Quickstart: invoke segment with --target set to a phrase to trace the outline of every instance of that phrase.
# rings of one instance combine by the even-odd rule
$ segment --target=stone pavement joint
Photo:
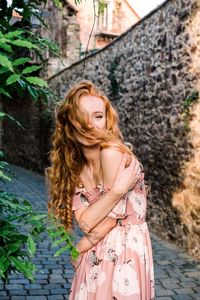
[[[68,299],[69,292],[74,274],[73,267],[70,262],[69,252],[67,252],[58,257],[52,257],[57,248],[52,248],[52,244],[47,234],[43,232],[43,239],[37,246],[37,250],[36,255],[33,260],[37,267],[36,279],[33,284],[21,274],[12,272],[9,276],[8,282],[6,285],[0,280],[0,300],[59,300]],[[155,286],[156,300],[200,300],[200,263],[196,261],[175,246],[161,239],[150,231],[153,252],[154,262]],[[47,195],[44,177],[36,173],[11,164],[9,169],[15,174],[16,178],[12,180],[9,184],[0,183],[0,188],[5,191],[12,192],[21,197],[23,197],[30,201],[35,210],[46,211],[47,205]],[[75,234],[79,239],[83,234],[76,225]]]

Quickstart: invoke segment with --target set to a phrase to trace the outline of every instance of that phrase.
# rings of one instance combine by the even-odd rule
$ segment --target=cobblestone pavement
[[[36,282],[32,283],[19,274],[11,273],[8,282],[5,286],[0,280],[0,299],[23,300],[55,300],[68,299],[69,291],[74,273],[73,268],[69,261],[69,254],[66,253],[56,258],[52,257],[57,248],[51,248],[51,242],[45,233],[43,240],[37,245],[37,255],[33,260],[38,270],[36,274]],[[189,300],[191,299],[200,300],[200,262],[195,261],[194,259],[185,254],[181,250],[157,237],[156,235],[150,232],[153,250],[156,288],[156,300]],[[35,209],[42,210],[46,210],[46,191],[44,177],[34,172],[26,170],[20,167],[12,165],[9,169],[17,176],[12,182],[3,186],[4,190],[11,191],[28,200],[32,203]],[[76,233],[81,234],[78,230]]]

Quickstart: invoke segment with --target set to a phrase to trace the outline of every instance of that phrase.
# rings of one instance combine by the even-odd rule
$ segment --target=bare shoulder
[[[113,185],[114,184],[117,173],[123,154],[120,150],[115,147],[108,147],[110,148],[105,148],[101,150],[100,158],[101,160],[101,164],[103,175],[104,186],[109,187],[111,188]]]
[[[118,144],[113,143],[109,143],[110,147],[106,148],[103,148],[101,151],[101,159],[107,159],[105,160],[109,159],[114,158],[121,160],[121,159],[123,155],[123,154],[119,149],[117,145]]]
[[[123,153],[117,149],[115,148],[105,148],[101,150],[101,159],[104,160],[108,160],[113,159],[118,160],[120,161],[123,155]]]

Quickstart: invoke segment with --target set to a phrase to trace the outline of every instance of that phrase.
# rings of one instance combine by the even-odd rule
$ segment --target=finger
[[[139,163],[138,163],[135,168],[135,172],[136,174],[140,174],[141,172],[141,168]]]
[[[131,162],[128,167],[129,168],[133,170],[136,168],[137,160],[136,161],[135,157],[132,156],[131,158]]]
[[[127,155],[125,154],[123,154],[120,164],[118,171],[118,172],[122,171],[125,167],[127,159]]]
[[[135,160],[135,169],[136,173],[138,170],[139,172],[141,168],[140,165],[139,161],[136,159]]]
[[[134,188],[138,181],[140,177],[140,175],[139,175],[135,177],[134,180],[131,185],[130,188]]]
[[[135,166],[134,164],[131,170],[131,177],[134,178],[134,182],[136,180],[138,180],[138,178],[139,178],[141,174],[141,170],[140,165],[136,159],[135,162]]]
[[[141,175],[141,171],[140,168],[138,168],[134,170],[134,175],[132,176],[136,177],[134,178],[138,180],[139,179]]]

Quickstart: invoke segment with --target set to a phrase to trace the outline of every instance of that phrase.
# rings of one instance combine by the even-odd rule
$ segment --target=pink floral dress
[[[117,225],[107,233],[105,237],[89,250],[81,254],[74,264],[72,261],[75,272],[70,291],[69,300],[99,300],[103,299],[110,300],[155,300],[154,279],[154,267],[151,242],[147,224],[145,220],[147,205],[147,200],[146,191],[144,187],[144,173],[141,171],[141,175],[134,188],[128,191],[126,195],[122,197],[115,207],[110,211],[109,216],[117,219]],[[75,210],[81,207],[90,205],[109,190],[104,188],[101,181],[98,186],[87,192],[84,187],[81,188],[77,187],[74,196],[72,209]]]

